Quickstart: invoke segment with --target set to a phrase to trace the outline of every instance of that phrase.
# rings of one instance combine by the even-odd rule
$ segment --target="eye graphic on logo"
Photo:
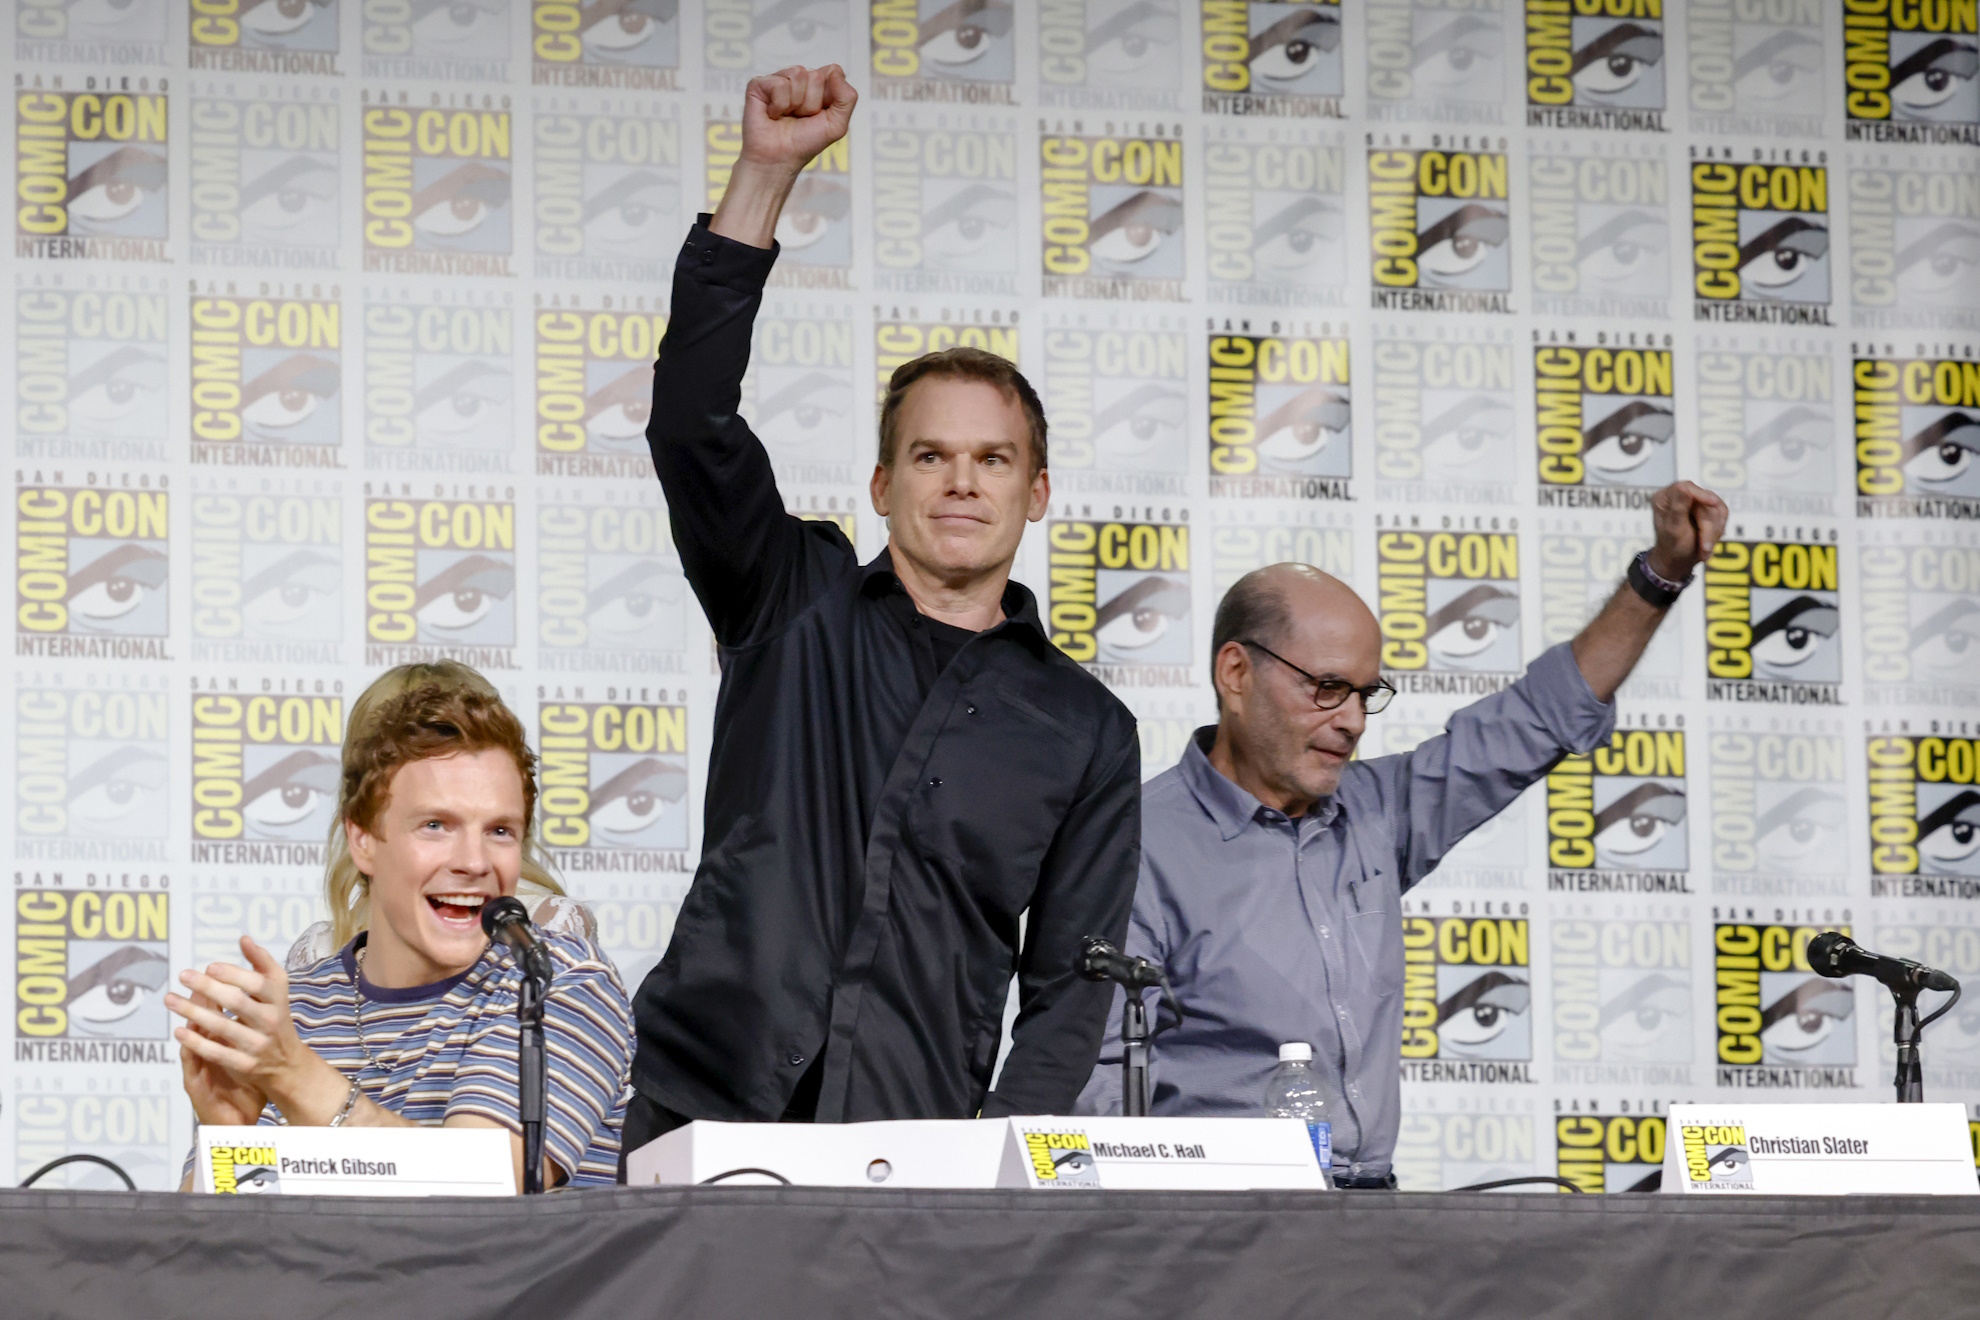
[[[844,184],[823,178],[800,178],[776,227],[775,238],[782,247],[798,252],[816,244],[830,232],[833,222],[843,220],[850,214],[851,194]]]
[[[1314,387],[1303,391],[1279,406],[1261,420],[1258,427],[1258,454],[1270,465],[1280,468],[1296,467],[1317,455],[1345,432],[1350,420],[1350,401],[1323,387]]]
[[[1489,971],[1477,977],[1439,1003],[1437,1031],[1441,1042],[1461,1048],[1477,1048],[1496,1040],[1512,1025],[1511,1019],[1527,1012],[1532,997],[1528,981],[1497,971]]]
[[[679,0],[597,0],[583,9],[579,28],[586,51],[608,60],[624,60],[653,39],[665,26],[677,21]]]
[[[1829,1038],[1838,1022],[1848,1020],[1853,1014],[1855,1002],[1853,991],[1845,984],[1817,977],[1799,981],[1792,990],[1763,1009],[1761,1037],[1768,1050],[1792,1055],[1813,1049]]]
[[[1661,62],[1664,48],[1661,32],[1626,22],[1609,28],[1573,54],[1572,78],[1578,96],[1585,95],[1598,101],[1619,96],[1637,85],[1647,69]]]
[[[1822,44],[1795,28],[1783,28],[1775,32],[1735,59],[1733,74],[1740,98],[1763,106],[1787,102],[1813,89],[1821,68]]]
[[[141,823],[133,819],[158,803],[168,781],[168,762],[164,756],[139,743],[117,746],[71,775],[68,782],[68,804],[72,832],[122,836],[128,826]]]
[[[501,46],[505,40],[508,11],[506,0],[413,0],[411,7],[413,15],[412,27],[417,45],[434,52],[460,56]]]
[[[1506,631],[1517,623],[1519,612],[1518,595],[1482,583],[1465,591],[1431,614],[1427,622],[1428,646],[1437,657],[1447,662],[1459,662],[1479,656],[1490,649]]]
[[[336,800],[342,774],[338,757],[305,748],[287,754],[247,780],[242,789],[242,813],[247,829],[254,838],[284,837],[295,832],[320,810]]]
[[[755,53],[759,67],[774,68],[802,55],[810,65],[843,58],[846,0],[776,0],[766,5],[757,0],[761,7],[753,22]]]
[[[1807,280],[1828,252],[1830,235],[1825,227],[1798,217],[1790,217],[1777,223],[1741,246],[1739,258],[1742,286],[1753,288],[1759,297],[1785,299],[1797,291],[1795,286]]]
[[[1277,90],[1298,82],[1321,66],[1325,57],[1338,49],[1342,37],[1338,20],[1334,14],[1301,6],[1304,11],[1287,15],[1250,39],[1248,62],[1255,84],[1263,84],[1263,90]]]
[[[432,629],[443,633],[462,631],[479,623],[491,613],[498,601],[508,599],[513,590],[515,575],[512,564],[483,554],[467,554],[416,588],[415,611],[422,629]]]
[[[1980,49],[1971,44],[1941,37],[1923,46],[1891,69],[1891,94],[1894,113],[1899,117],[1927,117],[1970,85],[1980,66]]]
[[[1117,267],[1128,267],[1145,260],[1156,253],[1167,239],[1179,231],[1183,222],[1183,208],[1180,200],[1163,193],[1144,189],[1092,220],[1089,251],[1095,259]]]
[[[1646,464],[1655,454],[1658,446],[1669,445],[1674,433],[1675,419],[1670,408],[1639,400],[1622,405],[1584,432],[1586,462],[1596,480],[1621,478]]]
[[[262,1195],[279,1193],[280,1187],[279,1172],[273,1167],[240,1165],[235,1168],[235,1194]]]
[[[167,164],[165,156],[136,147],[124,147],[105,155],[69,180],[67,206],[72,217],[93,225],[107,225],[129,216],[167,182]]]
[[[592,628],[613,643],[624,645],[669,631],[669,610],[677,611],[684,599],[684,581],[661,561],[645,558],[629,565],[589,592],[589,617]],[[675,629],[679,626],[677,617],[671,621]]]
[[[843,433],[852,409],[852,389],[844,379],[821,372],[807,372],[763,402],[759,409],[758,426],[766,442],[780,448],[799,449],[823,440],[836,443]]]
[[[1836,635],[1839,625],[1839,610],[1833,602],[1804,594],[1795,597],[1772,612],[1754,627],[1750,653],[1757,663],[1776,671],[1786,671],[1805,664],[1819,653]]]
[[[588,242],[604,253],[648,250],[644,247],[672,220],[677,207],[678,188],[672,181],[650,170],[630,170],[584,201],[584,225]]]
[[[1769,866],[1781,867],[1814,861],[1826,863],[1836,855],[1831,850],[1841,841],[1846,800],[1839,794],[1825,789],[1809,787],[1793,792],[1759,817],[1756,826],[1756,842],[1759,853]]]
[[[1648,851],[1662,841],[1670,830],[1684,821],[1687,802],[1682,788],[1654,782],[1638,785],[1595,815],[1595,843],[1598,851],[1623,857],[1633,856]]]
[[[1454,281],[1477,269],[1497,247],[1505,243],[1511,227],[1505,212],[1472,202],[1455,209],[1418,234],[1419,269],[1433,282]]]
[[[616,774],[592,791],[593,805],[589,819],[595,833],[617,843],[629,843],[659,824],[669,808],[682,802],[687,792],[687,772],[684,762],[673,758],[643,757]]]
[[[327,7],[327,0],[245,0],[240,13],[240,24],[247,33],[264,38],[276,38],[288,35],[306,26],[319,10]]]
[[[132,1016],[163,987],[168,969],[167,959],[149,947],[129,943],[112,951],[68,979],[65,1002],[73,1027],[86,1034],[102,1034],[116,1023]]]
[[[1598,1028],[1606,1042],[1620,1051],[1642,1049],[1656,1044],[1675,1029],[1682,1030],[1690,1024],[1691,988],[1684,982],[1663,973],[1649,973],[1634,980],[1620,993],[1602,1003]]]
[[[1117,84],[1144,70],[1156,59],[1170,54],[1178,38],[1178,13],[1173,5],[1134,0],[1112,15],[1088,27],[1085,52],[1090,81]],[[1095,17],[1100,5],[1094,4],[1088,7],[1089,22]]]
[[[919,24],[919,45],[921,56],[944,71],[960,71],[982,59],[1000,46],[1008,43],[1012,31],[1013,17],[1011,7],[996,0],[957,0],[953,4]]]
[[[483,443],[498,443],[507,425],[506,409],[512,388],[506,367],[487,360],[473,359],[457,364],[415,393],[415,423],[420,440],[446,447],[468,447]]]
[[[241,416],[254,439],[285,440],[284,432],[310,418],[323,402],[336,394],[340,379],[338,363],[306,353],[295,353],[244,385]]]
[[[1499,24],[1475,16],[1462,14],[1420,35],[1412,47],[1412,73],[1432,99],[1449,99],[1455,91],[1477,84],[1482,92],[1488,76],[1495,85],[1505,40]],[[1418,22],[1431,21],[1432,15],[1419,10]]]
[[[113,431],[124,432],[127,419],[148,418],[162,405],[167,381],[167,364],[163,355],[143,346],[127,344],[110,352],[70,378],[68,404],[75,429],[96,435]]]
[[[1188,583],[1175,578],[1148,574],[1102,604],[1099,610],[1095,636],[1098,643],[1116,652],[1128,652],[1144,649],[1162,639],[1174,625],[1187,616],[1190,602]]]
[[[1764,483],[1785,483],[1808,470],[1812,475],[1819,470],[1820,462],[1830,451],[1832,418],[1829,412],[1797,405],[1783,411],[1764,426],[1749,433],[1745,438],[1744,444],[1749,470]]]
[[[1904,442],[1906,458],[1903,466],[1908,480],[1934,484],[1944,484],[1956,481],[1973,466],[1976,451],[1980,449],[1980,420],[1962,410],[1952,410]]]
[[[138,609],[151,595],[165,586],[169,566],[165,555],[142,544],[124,543],[104,553],[70,576],[68,602],[73,620],[86,629],[108,625]]]
[[[1974,667],[1980,666],[1980,605],[1971,596],[1959,596],[1936,611],[1911,631],[1911,652],[1914,665],[1925,670],[1965,674],[1970,678],[1980,670]]]
[[[1182,391],[1152,381],[1136,388],[1096,414],[1093,424],[1095,446],[1110,463],[1128,462],[1151,455],[1171,453],[1182,437],[1186,419],[1187,397]]]
[[[243,183],[240,196],[240,219],[243,227],[261,235],[278,236],[311,220],[324,208],[335,204],[338,179],[336,167],[313,155],[290,156],[260,175]]]
[[[1427,472],[1456,474],[1490,464],[1500,456],[1502,443],[1510,436],[1515,414],[1502,395],[1475,393],[1459,397],[1455,404],[1422,423],[1423,461]]]
[[[1919,822],[1921,867],[1928,872],[1966,874],[1980,869],[1976,854],[1980,854],[1980,791],[1966,789],[1948,799]]]
[[[1919,237],[1901,246],[1896,257],[1896,270],[1899,284],[1907,297],[1921,297],[1935,303],[1958,302],[1972,297],[1974,271],[1980,264],[1980,228],[1954,220],[1936,225]]]
[[[1066,1150],[1052,1152],[1053,1167],[1057,1178],[1067,1178],[1084,1175],[1093,1168],[1093,1157],[1088,1151]]]
[[[1595,286],[1614,288],[1661,274],[1669,236],[1661,215],[1635,207],[1618,211],[1577,242],[1577,262],[1586,281]]]
[[[511,193],[511,179],[508,173],[479,162],[467,162],[414,194],[412,222],[415,228],[432,237],[454,239],[473,233],[487,221],[492,211],[507,206]]]
[[[923,219],[923,245],[928,264],[937,268],[964,264],[993,245],[1005,246],[1012,235],[1017,213],[1016,198],[1007,190],[976,183],[964,189],[928,211]]]
[[[646,428],[652,405],[652,366],[641,362],[626,370],[586,398],[584,422],[591,447],[615,451],[644,450]]]
[[[1715,1180],[1724,1180],[1738,1177],[1750,1167],[1750,1158],[1747,1151],[1738,1147],[1729,1147],[1711,1151],[1708,1160],[1708,1176]]]
[[[295,550],[251,575],[242,585],[242,616],[247,630],[254,635],[279,634],[302,620],[319,617],[317,613],[335,600],[341,587],[341,565],[337,559],[313,550]]]
[[[1259,223],[1253,230],[1254,258],[1264,279],[1287,279],[1299,277],[1318,264],[1320,260],[1343,235],[1343,218],[1339,205],[1330,199],[1304,195]]]

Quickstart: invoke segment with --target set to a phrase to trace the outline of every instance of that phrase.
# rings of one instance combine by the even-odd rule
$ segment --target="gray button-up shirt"
[[[1349,763],[1335,794],[1297,821],[1267,807],[1214,769],[1205,755],[1214,730],[1200,730],[1177,765],[1143,788],[1143,851],[1127,951],[1163,965],[1188,1016],[1156,1038],[1151,1053],[1151,1112],[1157,1115],[1257,1116],[1281,1043],[1309,1042],[1331,1103],[1336,1171],[1378,1177],[1388,1174],[1400,1121],[1400,1057],[1404,971],[1400,899],[1467,834],[1496,815],[1570,751],[1588,752],[1607,740],[1614,724],[1614,705],[1597,700],[1565,644],[1547,650],[1511,687],[1456,712],[1442,733],[1406,753]],[[1117,991],[1098,1065],[1075,1107],[1079,1113],[1119,1113],[1121,997]],[[1149,995],[1152,1021],[1167,1022],[1172,1016]]]

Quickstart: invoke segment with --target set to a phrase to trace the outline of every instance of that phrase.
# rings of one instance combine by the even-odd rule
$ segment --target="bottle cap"
[[[1279,1047],[1279,1061],[1284,1062],[1299,1062],[1306,1063],[1311,1062],[1313,1055],[1312,1047],[1305,1043],[1286,1043]]]

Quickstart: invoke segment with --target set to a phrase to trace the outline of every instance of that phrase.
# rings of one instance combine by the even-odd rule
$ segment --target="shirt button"
[[[1330,932],[1327,926],[1324,925],[1319,928],[1319,933],[1322,938],[1328,938]]]
[[[976,705],[966,705],[966,714],[972,716],[976,715],[978,713]]]
[[[937,788],[943,785],[943,781],[940,777],[929,779],[928,784],[931,788]]]
[[[792,1051],[787,1056],[787,1063],[793,1067],[802,1066],[806,1061],[806,1057],[802,1052]]]
[[[710,264],[714,261],[715,252],[712,246],[703,249],[700,255],[700,264],[705,266]]]
[[[1347,1010],[1343,1007],[1337,1009],[1337,1014],[1341,1019],[1345,1020],[1348,1015]]]

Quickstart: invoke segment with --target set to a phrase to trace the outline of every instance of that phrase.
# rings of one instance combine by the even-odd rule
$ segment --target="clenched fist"
[[[1680,583],[1689,578],[1695,566],[1708,558],[1726,530],[1729,509],[1719,496],[1689,481],[1681,480],[1656,492],[1651,501],[1656,541],[1649,554],[1650,568],[1660,576]]]
[[[797,172],[823,151],[846,135],[858,96],[837,64],[814,69],[797,66],[752,79],[747,86],[743,113],[741,158],[744,163]]]

